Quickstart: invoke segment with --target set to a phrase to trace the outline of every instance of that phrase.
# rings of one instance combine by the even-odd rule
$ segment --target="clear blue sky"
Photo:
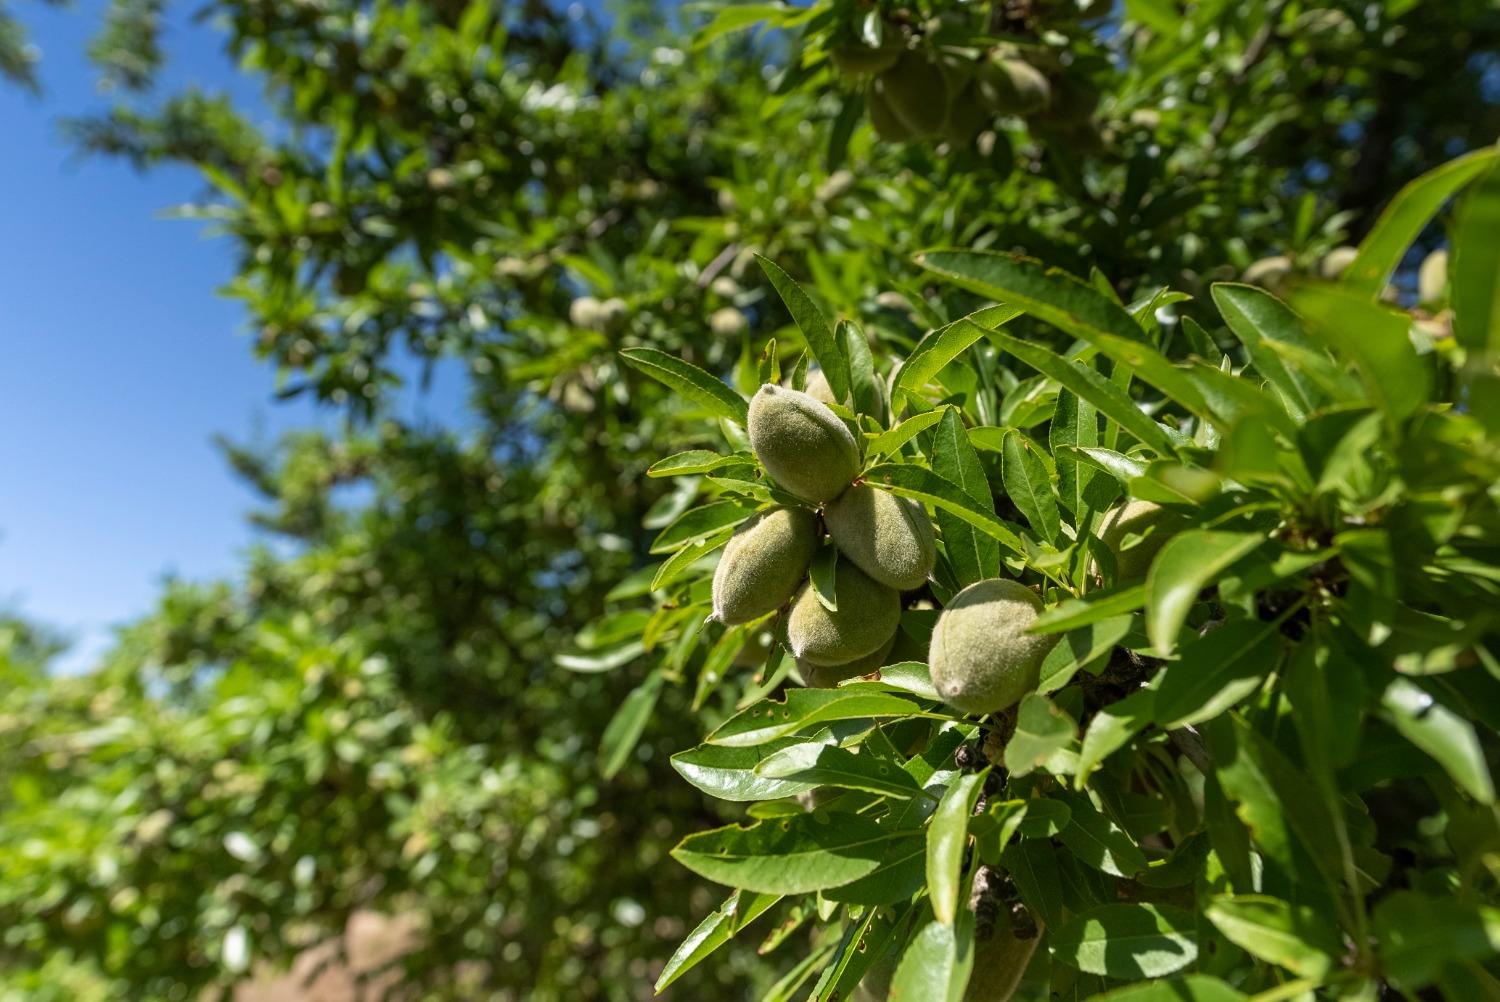
[[[201,579],[232,575],[253,535],[242,519],[255,497],[232,477],[209,440],[215,432],[265,443],[292,428],[334,419],[304,403],[273,401],[273,371],[254,360],[244,310],[215,291],[233,274],[232,245],[207,236],[198,223],[161,219],[161,210],[192,199],[203,189],[191,171],[170,169],[139,176],[121,162],[77,158],[59,132],[58,118],[104,107],[84,52],[104,5],[88,0],[67,11],[29,3],[18,9],[42,55],[42,97],[0,83],[0,192],[5,192],[0,214],[0,607],[17,610],[72,634],[76,644],[59,668],[81,671],[111,639],[110,627],[149,609],[164,575]],[[250,82],[235,74],[211,30],[190,24],[190,4],[169,8],[167,87],[192,80],[209,89],[228,89],[251,108],[262,107]],[[447,371],[425,398],[407,401],[407,412],[451,422],[461,413],[462,381]]]

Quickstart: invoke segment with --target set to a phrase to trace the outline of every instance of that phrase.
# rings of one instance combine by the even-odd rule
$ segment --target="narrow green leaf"
[[[606,727],[600,739],[599,754],[602,774],[606,780],[614,777],[628,761],[646,727],[655,708],[663,682],[660,672],[654,672],[624,699]]]
[[[1002,475],[1007,495],[1027,519],[1034,531],[1045,540],[1056,543],[1061,539],[1060,519],[1056,499],[1046,466],[1037,455],[1038,447],[1020,431],[1012,429],[1006,435],[1002,452]]]
[[[1064,452],[1063,447],[1082,449],[1096,447],[1099,443],[1097,409],[1070,391],[1064,390],[1059,393],[1053,418],[1049,426],[1049,441],[1058,476],[1058,496],[1063,506],[1077,519],[1089,507],[1088,490],[1091,480],[1097,475],[1094,468],[1083,463],[1076,455]]]
[[[704,878],[741,889],[774,894],[797,894],[837,887],[857,879],[877,867],[886,844],[895,836],[868,819],[848,813],[819,812],[763,821],[747,827],[731,825],[685,837],[670,853],[678,862]]]
[[[1218,282],[1212,288],[1213,299],[1229,327],[1245,346],[1257,372],[1264,377],[1280,397],[1295,420],[1300,423],[1321,404],[1321,396],[1312,380],[1297,367],[1287,365],[1281,356],[1266,346],[1267,341],[1288,343],[1308,351],[1317,350],[1301,330],[1301,323],[1291,309],[1270,293],[1252,286]]]
[[[1171,439],[1159,425],[1144,413],[1125,391],[1088,365],[1073,359],[1066,359],[1044,348],[1010,336],[1002,331],[990,331],[987,336],[997,346],[1094,406],[1101,413],[1162,456],[1176,454]]]
[[[726,544],[734,532],[734,526],[729,526],[705,537],[694,540],[680,548],[661,564],[652,580],[650,587],[650,591],[658,591],[665,588],[688,572],[701,560]]]
[[[1077,769],[1075,785],[1081,789],[1091,771],[1111,754],[1121,748],[1151,724],[1155,713],[1155,689],[1143,688],[1099,710],[1091,720],[1083,739]]]
[[[1075,915],[1053,932],[1050,941],[1055,957],[1087,973],[1122,979],[1160,978],[1186,967],[1198,957],[1198,947],[1195,922],[1190,912],[1172,905],[1134,904],[1107,904]]]
[[[838,611],[836,584],[836,574],[838,558],[838,552],[835,546],[825,544],[818,549],[809,568],[809,580],[816,598],[822,606],[832,612]]]
[[[728,386],[700,368],[657,349],[646,347],[621,349],[620,355],[628,364],[703,407],[715,416],[745,426],[748,412],[748,403]]]
[[[655,991],[659,993],[726,943],[738,932],[781,899],[781,895],[768,895],[734,891],[723,904],[708,915],[682,942],[664,967],[654,987]]]
[[[873,458],[894,453],[919,433],[941,421],[948,408],[939,408],[906,419],[895,427],[868,440],[866,447],[866,457]]]
[[[1273,897],[1259,895],[1221,896],[1211,898],[1205,911],[1206,917],[1232,942],[1262,960],[1286,968],[1298,976],[1321,982],[1334,970],[1343,947],[1336,933],[1323,918],[1311,910]]]
[[[792,796],[814,788],[818,784],[765,777],[755,771],[760,762],[786,748],[804,743],[797,738],[782,738],[754,747],[732,747],[704,745],[673,755],[670,760],[673,767],[687,782],[710,796],[729,801],[762,801]]]
[[[968,497],[976,511],[990,515],[995,514],[991,489],[977,454],[970,441],[957,408],[944,408],[943,417],[933,435],[931,460],[934,473],[957,486]],[[997,576],[1000,568],[1000,549],[996,540],[978,531],[962,518],[939,507],[936,514],[944,543],[944,550],[960,586]]]
[[[1256,690],[1281,662],[1284,648],[1277,630],[1269,623],[1242,619],[1230,622],[1182,646],[1178,659],[1165,667],[1155,685],[1153,719],[1163,728],[1170,729],[1198,724],[1223,712]]]
[[[986,307],[958,320],[929,332],[920,340],[903,365],[896,381],[896,392],[911,395],[920,390],[946,366],[984,336],[985,332],[1000,327],[1021,314],[1021,310],[1002,305]]]
[[[769,756],[756,767],[756,773],[763,777],[872,792],[902,799],[908,799],[921,793],[921,789],[911,775],[896,765],[869,752],[858,754],[835,745],[798,743]]]
[[[1218,978],[1203,974],[1190,974],[1175,978],[1131,985],[1089,997],[1088,1002],[1244,1002],[1248,997]]]
[[[1076,759],[1068,750],[1077,737],[1077,723],[1043,695],[1031,693],[1025,696],[1019,706],[1015,730],[1004,751],[1004,763],[1012,778],[1024,777],[1039,767],[1055,774],[1070,773],[1076,765]]]
[[[1456,215],[1452,241],[1452,274],[1450,299],[1454,312],[1454,333],[1457,342],[1475,354],[1500,356],[1500,243],[1494,236],[1500,229],[1500,168],[1493,169],[1466,195]]]
[[[1054,795],[1070,808],[1070,824],[1059,833],[1059,838],[1080,861],[1114,876],[1130,877],[1147,867],[1147,860],[1128,834],[1099,809],[1085,794],[1059,792]]]
[[[1091,592],[1085,597],[1067,600],[1040,613],[1030,631],[1037,633],[1048,634],[1071,631],[1140,609],[1145,605],[1147,597],[1145,584],[1135,584],[1123,588],[1118,586]]]
[[[1167,652],[1175,646],[1178,634],[1200,592],[1213,583],[1237,561],[1255,550],[1265,542],[1266,537],[1256,533],[1241,533],[1210,530],[1188,530],[1168,540],[1154,560],[1145,581],[1148,636],[1157,650]]]
[[[931,819],[927,835],[926,875],[931,902],[937,922],[952,926],[958,909],[962,889],[960,883],[968,839],[968,825],[989,770],[961,775],[948,787]]]
[[[655,478],[706,473],[727,466],[754,463],[754,457],[748,453],[737,453],[726,456],[707,450],[689,450],[664,459],[652,465],[647,471],[647,475]]]
[[[879,421],[884,421],[883,397],[867,340],[859,325],[850,321],[839,321],[836,328],[836,338],[848,362],[851,388],[851,397],[856,413],[868,415]]]
[[[1387,687],[1381,700],[1385,718],[1408,740],[1441,764],[1455,783],[1481,803],[1492,805],[1495,801],[1495,789],[1479,737],[1472,723],[1437,700],[1416,682],[1403,678],[1395,678]]]
[[[853,690],[791,689],[786,692],[784,701],[761,700],[732,717],[708,736],[707,744],[737,747],[759,745],[794,733],[813,724],[870,717],[904,716],[917,711],[919,706],[907,699],[887,694]]]
[[[1001,855],[1002,866],[1010,875],[1024,903],[1041,917],[1048,927],[1054,928],[1062,923],[1064,914],[1062,883],[1057,860],[1057,850],[1050,841],[1041,837],[1032,837],[1006,846]]]
[[[1382,213],[1360,246],[1358,255],[1341,276],[1341,283],[1370,301],[1380,295],[1407,250],[1443,204],[1466,184],[1494,165],[1497,160],[1497,149],[1488,148],[1467,154],[1431,170],[1404,186]]]
[[[1409,317],[1379,304],[1365,301],[1339,286],[1311,286],[1300,289],[1293,297],[1295,306],[1308,321],[1309,333],[1333,348],[1337,357],[1354,365],[1367,394],[1393,419],[1399,420],[1411,414],[1428,401],[1432,379],[1427,362],[1418,355],[1409,337]]]
[[[653,555],[672,551],[689,542],[710,536],[727,527],[738,525],[754,513],[754,507],[737,500],[714,502],[685,511],[661,531],[653,542],[650,551]]]
[[[1103,662],[1130,630],[1135,618],[1127,614],[1107,618],[1078,628],[1069,632],[1049,651],[1040,668],[1038,692],[1045,694],[1058,690],[1067,684],[1078,670]]]
[[[1431,897],[1412,891],[1398,890],[1380,902],[1374,913],[1374,929],[1379,940],[1383,972],[1404,991],[1413,992],[1434,980],[1445,964],[1453,961],[1490,959],[1500,953],[1500,909],[1451,896]]]
[[[809,351],[824,373],[835,401],[844,401],[850,398],[850,378],[848,361],[825,317],[804,290],[782,269],[764,256],[757,255],[757,260],[807,341]]]
[[[888,1002],[962,1002],[973,965],[973,928],[972,913],[965,909],[960,914],[960,920],[953,923],[934,921],[924,926],[910,942],[899,964],[887,998]]]

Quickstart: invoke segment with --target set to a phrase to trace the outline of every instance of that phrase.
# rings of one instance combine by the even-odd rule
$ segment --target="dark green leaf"
[[[1132,904],[1109,904],[1074,916],[1053,932],[1050,942],[1056,957],[1082,971],[1120,979],[1160,978],[1186,967],[1197,958],[1198,950],[1195,921],[1190,913],[1172,905]]]
[[[709,914],[684,940],[665,965],[654,987],[658,993],[694,967],[727,942],[739,931],[781,899],[781,895],[769,895],[735,891],[719,908]]]
[[[888,694],[847,690],[791,689],[786,692],[784,701],[764,700],[745,709],[717,728],[707,739],[709,744],[736,747],[759,745],[789,735],[814,724],[869,717],[903,716],[917,711],[918,706],[909,700]]]
[[[897,379],[895,389],[897,393],[914,394],[936,376],[945,366],[964,352],[974,343],[985,336],[985,332],[1000,327],[1021,314],[1021,310],[1006,306],[990,306],[928,333],[918,343],[906,360]]]
[[[962,891],[960,881],[968,843],[968,825],[988,771],[960,775],[948,788],[931,819],[927,836],[926,874],[931,902],[937,922],[950,926],[954,922]]]
[[[1323,917],[1304,907],[1299,907],[1276,898],[1258,895],[1217,896],[1208,903],[1205,916],[1232,942],[1264,961],[1286,968],[1298,976],[1320,982],[1335,968],[1343,948],[1338,936]]]
[[[1212,584],[1237,561],[1251,553],[1266,541],[1266,537],[1258,533],[1240,533],[1211,530],[1188,530],[1168,540],[1154,560],[1145,582],[1147,629],[1150,640],[1159,651],[1168,652],[1175,646],[1178,634],[1200,592]]]
[[[627,363],[701,406],[716,416],[745,426],[748,411],[748,403],[729,387],[700,368],[657,349],[646,347],[622,349],[620,354]]]
[[[1441,764],[1455,783],[1481,803],[1495,804],[1495,790],[1481,742],[1472,723],[1436,699],[1416,682],[1398,677],[1388,685],[1381,700],[1386,719],[1406,738]]]
[[[956,486],[966,494],[976,511],[993,516],[994,506],[990,486],[978,457],[968,437],[958,409],[944,408],[942,420],[933,434],[931,459],[933,472]],[[961,517],[939,507],[935,516],[942,533],[945,553],[960,586],[999,576],[1000,548],[995,539],[978,531]]]
[[[824,373],[834,400],[843,401],[850,399],[850,386],[849,363],[825,317],[802,288],[782,269],[764,256],[757,255],[757,260],[806,338],[809,351]]]
[[[817,812],[800,816],[766,820],[747,827],[732,825],[688,836],[670,853],[678,862],[706,879],[741,889],[776,894],[797,894],[837,887],[869,873],[879,865],[883,851],[894,836],[867,819],[848,813]]]
[[[1061,537],[1059,514],[1053,487],[1046,466],[1038,455],[1038,447],[1020,431],[1013,429],[1006,434],[1004,443],[1002,474],[1007,495],[1027,519],[1035,532],[1045,540],[1056,543]],[[993,577],[993,573],[983,576]]]

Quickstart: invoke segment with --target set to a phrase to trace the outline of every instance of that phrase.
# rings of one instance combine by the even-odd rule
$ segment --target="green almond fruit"
[[[1046,76],[1032,65],[1018,58],[1002,55],[990,59],[983,67],[978,79],[978,93],[995,113],[1025,116],[1035,114],[1048,106],[1052,96],[1052,88]]]
[[[989,124],[993,115],[979,96],[977,86],[972,85],[965,88],[950,102],[943,130],[943,138],[955,148],[967,147],[985,126]]]
[[[1351,246],[1339,246],[1328,252],[1319,263],[1319,270],[1322,277],[1329,280],[1334,280],[1338,279],[1358,255],[1358,248]]]
[[[714,617],[728,626],[748,622],[779,609],[791,599],[805,578],[821,537],[816,514],[808,509],[789,507],[775,507],[759,512],[737,529],[727,544],[716,569],[712,586]]]
[[[936,690],[948,704],[965,713],[981,714],[998,712],[1009,707],[1037,688],[1040,664],[1058,637],[1031,634],[1026,631],[1036,621],[1042,602],[1031,590],[1012,580],[990,579],[972,584],[958,593],[943,611],[934,630],[929,651],[929,667]]]
[[[1105,514],[1098,527],[1098,538],[1113,554],[1115,562],[1115,581],[1124,581],[1145,576],[1153,560],[1173,531],[1183,521],[1179,514],[1149,501],[1134,500],[1115,507]],[[1128,536],[1142,537],[1126,545]]]
[[[900,58],[903,47],[899,39],[891,39],[877,48],[861,44],[841,45],[830,50],[830,58],[837,70],[848,75],[864,75],[880,73],[892,67]]]
[[[1273,292],[1281,288],[1293,273],[1294,265],[1290,257],[1283,255],[1276,255],[1255,261],[1243,271],[1242,281],[1247,284],[1259,286]]]
[[[933,136],[941,131],[945,122],[948,99],[947,84],[939,67],[919,53],[907,51],[896,64],[876,78],[873,90],[887,101],[891,111],[910,133],[919,136]]]
[[[747,429],[752,448],[758,460],[777,483],[798,497],[811,502],[823,502],[835,498],[847,488],[860,470],[860,447],[846,425],[829,407],[806,393],[766,383],[756,394],[750,403]]]
[[[849,561],[840,560],[835,571],[835,592],[838,611],[830,611],[822,604],[810,584],[802,589],[792,605],[787,621],[787,641],[794,658],[812,665],[826,667],[845,665],[875,653],[893,638],[899,624],[901,605],[898,592],[871,578]]]
[[[825,507],[825,518],[829,531],[841,554],[877,581],[901,591],[913,590],[923,585],[933,570],[936,553],[935,539],[930,518],[920,503],[863,484],[849,489]]]
[[[1444,248],[1429,253],[1419,266],[1418,277],[1418,302],[1423,305],[1439,305],[1448,297],[1448,252]]]
[[[899,630],[882,647],[872,654],[845,664],[830,666],[817,665],[810,662],[799,662],[798,666],[807,688],[834,688],[845,680],[870,674],[885,666],[898,636]]]
[[[914,134],[895,113],[882,87],[878,83],[867,90],[866,103],[872,125],[879,137],[886,142],[899,143],[907,142],[914,138]]]

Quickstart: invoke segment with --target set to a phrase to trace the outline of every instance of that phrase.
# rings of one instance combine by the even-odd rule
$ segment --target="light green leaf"
[[[735,891],[723,904],[708,915],[682,942],[664,967],[654,987],[658,993],[694,967],[731,939],[735,934],[780,900],[781,896]]]
[[[704,878],[741,889],[774,894],[797,894],[837,887],[869,873],[878,866],[887,843],[896,836],[866,818],[847,813],[817,812],[805,815],[766,820],[747,827],[731,825],[686,837],[670,853],[678,862]]]
[[[868,751],[858,754],[835,745],[806,743],[797,743],[769,756],[756,767],[756,773],[762,777],[872,792],[906,800],[921,793],[921,788],[911,775],[896,765]]]
[[[1178,659],[1165,667],[1156,683],[1153,716],[1155,722],[1166,729],[1193,725],[1217,716],[1256,690],[1280,663],[1284,650],[1279,633],[1270,623],[1242,619],[1227,623],[1182,646]]]
[[[1147,596],[1145,583],[1123,587],[1116,586],[1091,592],[1084,597],[1066,600],[1053,607],[1044,609],[1030,630],[1035,633],[1050,634],[1070,631],[1135,611],[1145,605]]]
[[[1410,317],[1379,304],[1369,302],[1338,286],[1308,286],[1293,294],[1294,305],[1307,320],[1309,333],[1332,347],[1337,357],[1354,366],[1367,393],[1393,420],[1405,418],[1428,401],[1432,380],[1427,361],[1418,355],[1409,337]]]
[[[663,682],[661,672],[654,672],[624,699],[606,727],[600,739],[599,752],[601,772],[605,779],[612,778],[624,767],[646,727],[655,708]]]
[[[702,559],[727,544],[733,533],[734,527],[728,526],[710,535],[690,542],[671,555],[658,569],[650,585],[650,591],[658,591],[665,588],[688,572]]]
[[[1285,968],[1299,976],[1321,982],[1336,967],[1338,955],[1344,951],[1338,936],[1323,918],[1311,910],[1273,897],[1257,895],[1221,896],[1210,899],[1205,915],[1229,940],[1260,959]]]
[[[1039,767],[1055,774],[1068,773],[1076,766],[1076,761],[1068,749],[1077,737],[1077,723],[1044,696],[1037,693],[1030,693],[1024,697],[1019,707],[1015,732],[1004,749],[1004,761],[1006,768],[1014,778],[1024,777]]]
[[[1170,905],[1136,904],[1108,904],[1075,915],[1053,932],[1050,941],[1055,957],[1084,972],[1122,979],[1160,978],[1186,967],[1197,958],[1198,950],[1195,921],[1189,911]]]
[[[1115,876],[1130,877],[1146,868],[1147,862],[1141,851],[1126,832],[1117,825],[1085,795],[1076,793],[1066,794],[1059,791],[1055,796],[1070,808],[1070,823],[1057,836],[1080,861]]]
[[[756,254],[757,260],[805,337],[809,351],[823,371],[834,399],[842,402],[850,398],[850,378],[848,361],[826,318],[800,285],[776,264],[763,256]]]
[[[889,992],[888,1002],[959,1002],[963,999],[973,965],[973,930],[972,913],[965,909],[960,912],[960,920],[953,923],[932,922],[923,927],[911,941],[900,961]]]
[[[1038,447],[1020,431],[1013,429],[1006,434],[1003,449],[1002,475],[1007,495],[1027,519],[1034,531],[1045,540],[1056,543],[1061,539],[1060,521],[1056,497],[1045,465],[1037,455]]]
[[[944,408],[944,417],[933,434],[931,460],[934,473],[958,487],[971,501],[975,510],[988,515],[994,515],[994,505],[989,483],[957,408]],[[939,507],[936,513],[944,544],[944,550],[960,586],[998,576],[1000,567],[1000,551],[998,543],[991,537],[978,531],[962,518]]]
[[[917,415],[903,421],[895,427],[869,439],[866,446],[866,457],[874,458],[894,453],[919,433],[941,421],[949,408],[939,408]]]
[[[1408,740],[1441,764],[1452,780],[1482,804],[1495,803],[1495,791],[1483,748],[1473,724],[1437,700],[1417,683],[1405,678],[1397,678],[1388,685],[1381,700],[1385,718]]]
[[[1383,972],[1397,985],[1408,992],[1422,988],[1436,978],[1444,965],[1451,961],[1490,959],[1500,953],[1500,908],[1448,896],[1440,898],[1426,896],[1413,891],[1399,890],[1382,900],[1374,912],[1374,929],[1379,941]]]
[[[929,332],[920,340],[903,365],[897,379],[895,389],[897,393],[915,394],[951,362],[984,336],[985,332],[998,328],[1021,314],[1021,310],[1008,306],[1001,305],[986,307],[947,325]]]
[[[1500,168],[1493,169],[1466,195],[1457,213],[1453,232],[1450,300],[1454,313],[1454,335],[1459,344],[1479,355],[1500,355],[1500,243],[1494,236],[1500,229]]]
[[[788,797],[815,788],[816,783],[798,782],[761,776],[755,770],[761,761],[788,747],[804,743],[800,738],[782,738],[754,747],[731,747],[704,745],[675,754],[670,760],[673,767],[688,783],[711,796],[728,801],[761,801]]]
[[[728,386],[700,368],[657,349],[646,347],[635,347],[621,350],[620,355],[627,363],[719,417],[744,426],[748,412],[748,403]]]
[[[1287,343],[1308,351],[1317,350],[1303,332],[1298,318],[1284,303],[1266,291],[1247,285],[1218,283],[1212,286],[1213,299],[1229,327],[1245,346],[1257,372],[1264,377],[1280,397],[1295,420],[1300,423],[1321,404],[1321,396],[1312,380],[1296,366],[1288,366],[1280,355],[1266,346],[1267,341]]]
[[[1402,188],[1383,212],[1360,246],[1358,255],[1341,276],[1341,283],[1370,301],[1380,295],[1407,250],[1443,204],[1465,185],[1495,164],[1498,153],[1493,147],[1473,152],[1441,165],[1415,179]]]
[[[791,689],[786,692],[784,701],[761,700],[732,717],[708,736],[707,744],[740,747],[757,745],[790,735],[811,725],[839,720],[908,715],[918,710],[919,706],[908,699],[888,694],[853,690]]]
[[[1135,617],[1127,614],[1107,618],[1078,628],[1069,632],[1049,651],[1040,668],[1038,692],[1045,694],[1058,690],[1067,684],[1078,670],[1091,666],[1106,659],[1131,628]]]
[[[1148,637],[1158,651],[1167,652],[1175,646],[1178,634],[1200,592],[1213,583],[1237,561],[1255,550],[1266,541],[1262,534],[1189,529],[1167,541],[1152,563],[1145,582]]]
[[[1249,997],[1216,977],[1202,974],[1190,974],[1181,977],[1132,985],[1089,997],[1088,1002],[1242,1002]]]
[[[927,834],[926,875],[931,902],[937,921],[950,926],[955,918],[961,894],[960,880],[967,847],[969,822],[988,773],[986,769],[981,772],[961,775],[948,787],[931,819]]]
[[[653,542],[650,552],[656,554],[669,552],[689,542],[710,536],[722,529],[737,525],[750,517],[754,512],[755,508],[739,501],[719,501],[686,510],[661,531]]]
[[[737,453],[726,456],[707,450],[688,450],[659,461],[647,469],[647,475],[655,478],[706,473],[726,466],[755,463],[753,456],[748,453]]]

